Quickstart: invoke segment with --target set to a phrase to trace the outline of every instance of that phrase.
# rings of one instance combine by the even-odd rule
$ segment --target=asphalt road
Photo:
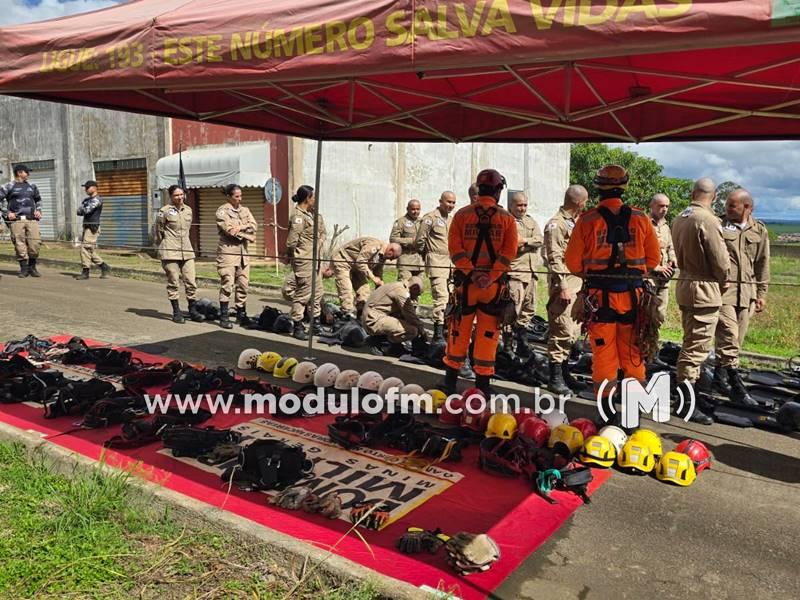
[[[681,489],[651,479],[615,473],[595,496],[591,505],[583,507],[499,588],[496,597],[505,599],[596,598],[767,598],[771,600],[800,597],[800,501],[800,433],[789,436],[753,429],[742,429],[716,424],[709,427],[674,421],[667,425],[650,424],[664,436],[666,444],[690,435],[707,443],[715,458],[712,469],[704,472],[693,486]],[[163,284],[122,279],[75,281],[72,275],[42,267],[43,278],[19,280],[11,263],[0,266],[0,322],[4,323],[3,339],[17,339],[31,333],[40,337],[63,333],[98,339],[180,359],[234,367],[239,352],[248,346],[306,357],[305,344],[283,336],[234,329],[227,332],[212,324],[173,324]],[[371,369],[431,388],[440,378],[440,373],[425,367],[404,366],[394,360],[324,347],[314,352],[315,357],[362,371]],[[593,407],[586,401],[568,403],[568,416],[593,416]],[[257,292],[249,302],[250,314],[259,312],[264,299]],[[214,299],[215,290],[203,289],[202,294]],[[517,483],[498,479],[498,486]]]

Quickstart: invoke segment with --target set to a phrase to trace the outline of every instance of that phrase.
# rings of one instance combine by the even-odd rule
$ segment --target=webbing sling
[[[497,207],[491,207],[485,208],[476,204],[474,208],[476,214],[478,218],[478,233],[472,255],[470,260],[475,268],[479,259],[481,249],[485,244],[492,266],[496,262],[497,255],[491,239],[491,221],[493,217],[497,212]],[[491,305],[499,298],[501,289],[498,289],[498,293],[492,303],[481,304],[472,306],[468,304],[468,296],[467,291],[470,283],[470,279],[466,278],[463,285],[464,291],[462,295],[462,314],[471,314],[479,307],[485,312],[489,314],[494,314],[497,309]]]

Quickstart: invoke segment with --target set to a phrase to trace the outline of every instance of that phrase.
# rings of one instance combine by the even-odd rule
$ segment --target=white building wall
[[[529,198],[529,213],[543,226],[561,205],[564,192],[569,183],[569,144],[505,144],[473,143],[467,144],[409,143],[325,142],[323,148],[320,194],[320,209],[331,233],[335,224],[350,226],[340,241],[368,235],[387,240],[394,220],[404,213],[407,200],[415,198],[421,201],[423,213],[436,208],[441,191],[450,190],[456,193],[457,208],[468,204],[467,189],[479,171],[485,168],[496,168],[506,177],[509,189],[526,191]],[[316,141],[295,139],[293,164],[302,169],[302,175],[292,172],[292,189],[303,183],[313,186],[315,177]]]

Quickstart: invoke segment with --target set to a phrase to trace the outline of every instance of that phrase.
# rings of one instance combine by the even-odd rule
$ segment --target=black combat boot
[[[320,335],[321,331],[320,317],[313,317],[310,327],[310,335]]]
[[[441,386],[443,392],[448,395],[456,394],[459,370],[446,365],[445,370],[445,378]]]
[[[33,258],[29,260],[29,272],[30,276],[35,277],[41,277],[41,275],[38,271],[36,267],[37,259]]]
[[[188,303],[189,311],[189,315],[193,322],[201,322],[205,321],[205,316],[198,311],[196,304],[196,300],[189,300]]]
[[[251,319],[247,316],[246,305],[244,306],[236,308],[236,319],[238,324],[243,327],[247,327],[251,325]]]
[[[490,376],[484,375],[476,374],[475,386],[482,392],[487,400],[491,398]]]
[[[229,315],[229,302],[220,302],[220,327],[224,329],[233,329],[233,324],[230,320]]]
[[[293,330],[292,335],[295,339],[302,340],[307,340],[308,338],[305,328],[301,319],[293,322]]]
[[[706,425],[710,425],[714,423],[713,419],[710,415],[711,410],[705,401],[700,398],[694,385],[688,381],[683,381],[678,384],[677,396],[676,414],[681,418],[685,418],[689,410],[693,411],[688,415],[690,421]],[[691,398],[694,398],[694,403],[691,402]]]
[[[185,321],[183,314],[179,306],[179,300],[175,299],[170,300],[173,310],[172,321],[176,323],[183,324]]]
[[[732,367],[727,369],[728,382],[730,386],[730,393],[729,397],[732,402],[747,407],[757,407],[759,406],[758,402],[751,397],[745,387],[737,368]]]
[[[514,328],[516,340],[516,354],[521,357],[526,358],[532,354],[527,340],[527,331],[526,327],[518,326]]]
[[[433,330],[433,336],[432,341],[435,342],[440,341],[444,341],[444,334],[443,330],[444,328],[443,323],[434,323]]]
[[[712,389],[725,396],[729,396],[731,393],[731,388],[727,380],[727,377],[723,369],[720,365],[716,365],[713,374]]]
[[[90,277],[90,270],[91,269],[83,267],[79,275],[75,276],[76,281],[77,280],[88,280]]]
[[[561,367],[562,377],[564,382],[567,387],[576,392],[581,391],[586,387],[583,383],[578,381],[572,377],[567,359],[561,363]]]
[[[19,263],[20,267],[20,271],[17,275],[18,277],[23,278],[28,277],[30,274],[28,262],[27,260],[20,260]]]
[[[552,392],[559,395],[571,395],[571,390],[565,383],[561,364],[554,361],[550,361],[549,366],[549,378],[548,389]]]
[[[101,272],[100,279],[104,279],[108,278],[111,270],[111,267],[106,263],[101,263],[99,266]]]

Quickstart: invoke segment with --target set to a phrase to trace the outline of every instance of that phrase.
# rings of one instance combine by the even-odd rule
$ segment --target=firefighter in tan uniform
[[[680,308],[683,328],[683,341],[677,364],[677,380],[685,396],[694,394],[686,388],[693,387],[700,376],[701,366],[708,356],[722,304],[721,289],[725,290],[730,263],[719,220],[711,209],[715,193],[715,185],[710,178],[702,178],[695,182],[690,205],[674,220],[672,227],[672,238],[680,273],[676,286],[676,300]],[[705,424],[713,424],[713,419],[702,411],[698,405],[691,416],[691,420]],[[710,380],[705,391],[710,391]]]
[[[549,389],[556,394],[570,394],[570,389],[565,382],[565,378],[571,381],[568,371],[567,362],[573,344],[579,336],[580,326],[571,316],[576,297],[582,286],[581,278],[571,274],[565,264],[564,259],[566,248],[578,217],[583,211],[588,200],[588,191],[581,185],[570,185],[566,191],[563,205],[552,219],[546,224],[544,232],[544,256],[548,272],[548,297],[547,310],[549,327],[548,340],[548,353],[550,357],[549,372]]]
[[[221,281],[219,298],[220,306],[220,327],[230,330],[233,326],[229,318],[229,302],[233,295],[237,320],[240,325],[250,324],[246,312],[246,305],[249,282],[250,261],[249,244],[256,241],[257,222],[249,208],[241,205],[242,191],[240,186],[230,183],[224,191],[229,200],[216,210],[216,220],[219,236],[216,265]]]
[[[426,271],[431,283],[431,293],[433,302],[432,315],[434,328],[433,341],[444,341],[444,313],[449,297],[448,281],[450,276],[452,265],[448,248],[448,235],[453,212],[456,202],[456,195],[450,191],[446,191],[441,194],[439,201],[439,207],[423,216],[421,225],[416,240],[416,245],[419,252],[424,258]]]
[[[423,289],[422,279],[416,275],[406,281],[400,281],[384,285],[372,291],[366,303],[362,316],[362,322],[370,335],[380,338],[385,338],[394,346],[389,350],[389,354],[402,353],[401,343],[414,339],[419,336],[425,337],[424,328],[416,312],[416,302]]]
[[[541,265],[541,249],[544,241],[540,227],[534,219],[527,214],[528,200],[524,192],[513,192],[508,201],[509,212],[515,217],[518,234],[518,245],[517,256],[512,262],[509,274],[509,285],[511,297],[514,301],[517,318],[514,329],[517,337],[517,351],[527,347],[526,329],[535,313],[536,303],[536,282],[538,278],[535,272],[537,267]]]
[[[753,219],[753,199],[747,190],[740,188],[730,193],[726,201],[726,215],[722,222],[722,233],[730,258],[731,266],[728,279],[731,285],[722,293],[722,304],[715,333],[716,361],[714,383],[717,389],[730,397],[733,402],[749,406],[759,406],[747,393],[738,371],[740,351],[747,332],[750,318],[754,312],[762,312],[765,306],[769,277],[769,261],[770,249],[767,229],[763,222]],[[727,383],[723,377],[723,370],[727,375]]]
[[[674,252],[670,227],[666,220],[666,216],[670,206],[670,200],[663,192],[653,195],[650,205],[650,219],[655,229],[659,243],[661,255],[659,264],[652,272],[653,276],[652,280],[659,303],[658,313],[659,327],[665,322],[669,295],[669,282],[677,265]]]
[[[314,230],[314,220],[316,200],[313,187],[302,185],[291,199],[296,205],[291,221],[286,243],[287,253],[291,260],[293,285],[291,292],[291,317],[293,321],[293,337],[302,340],[307,339],[303,321],[307,306],[311,300],[312,277],[316,277],[315,295],[308,311],[311,318],[311,334],[319,333],[319,319],[321,308],[321,301],[324,291],[320,265],[323,245],[326,239],[326,229],[322,216],[317,214],[318,223],[317,268],[313,268]]]
[[[336,285],[341,304],[341,310],[354,316],[360,313],[370,293],[370,282],[374,283],[376,287],[383,285],[382,275],[385,262],[400,257],[403,249],[397,244],[387,243],[373,237],[361,237],[353,240],[341,247],[334,255],[332,260]]]
[[[390,235],[389,241],[400,245],[402,249],[402,255],[397,259],[398,281],[406,281],[413,276],[420,276],[424,268],[424,262],[416,246],[416,238],[422,222],[420,218],[421,206],[419,200],[413,199],[408,202],[406,214],[394,222]]]
[[[172,306],[173,312],[172,320],[177,323],[184,323],[184,317],[179,307],[179,285],[182,277],[189,308],[189,314],[193,321],[203,321],[205,317],[196,310],[196,295],[197,291],[195,271],[195,253],[190,240],[190,234],[193,218],[192,209],[184,203],[186,193],[180,186],[174,185],[167,189],[171,203],[161,207],[156,217],[155,240],[158,250],[158,254],[167,278],[167,294]]]

